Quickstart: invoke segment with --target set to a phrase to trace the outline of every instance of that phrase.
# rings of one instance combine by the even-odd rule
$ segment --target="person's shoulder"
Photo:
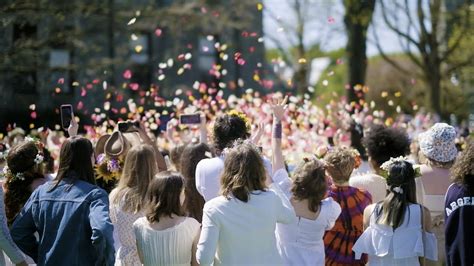
[[[338,202],[336,202],[332,197],[328,197],[324,199],[321,202],[322,209],[333,209],[337,210],[338,209],[340,210],[341,208]]]
[[[361,197],[370,199],[371,200],[372,200],[372,196],[369,191],[363,188],[351,187],[353,188],[355,192],[354,194],[355,194]]]
[[[186,223],[191,227],[194,228],[200,228],[200,224],[201,225],[195,218],[191,217],[186,217],[185,222]]]
[[[229,200],[223,196],[218,196],[206,202],[204,206],[204,210],[209,210],[216,209],[224,205],[228,204]]]
[[[223,159],[219,157],[214,157],[212,158],[206,158],[199,161],[198,165],[214,165],[212,164],[223,162]]]

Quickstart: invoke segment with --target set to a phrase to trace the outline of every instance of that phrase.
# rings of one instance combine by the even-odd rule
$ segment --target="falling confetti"
[[[123,77],[126,79],[131,79],[132,75],[132,72],[129,70],[125,70],[123,73]]]
[[[136,18],[134,17],[126,24],[129,26],[135,23],[136,22]]]
[[[157,28],[154,33],[157,37],[160,37],[162,34],[162,29],[158,28]]]

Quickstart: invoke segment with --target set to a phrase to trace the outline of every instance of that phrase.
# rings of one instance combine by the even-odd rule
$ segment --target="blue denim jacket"
[[[85,181],[77,180],[73,183],[66,181],[61,181],[56,189],[50,191],[53,183],[49,182],[40,186],[33,193],[12,225],[11,234],[13,239],[20,249],[40,265],[114,265],[113,226],[109,217],[109,207],[108,194],[102,189]],[[39,240],[34,236],[35,231],[39,234]]]

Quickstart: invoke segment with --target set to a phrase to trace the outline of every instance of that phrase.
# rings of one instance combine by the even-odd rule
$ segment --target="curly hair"
[[[324,158],[327,164],[326,170],[334,181],[339,183],[348,181],[352,172],[356,165],[356,159],[354,155],[354,151],[350,148],[344,147],[337,147],[333,150],[328,152]]]
[[[295,171],[293,176],[294,180],[293,185],[291,191],[295,199],[299,200],[303,200],[308,199],[308,208],[313,212],[317,212],[322,200],[325,196],[327,189],[327,185],[325,173],[325,166],[323,162],[317,159],[315,160],[305,161],[297,167]]]
[[[35,142],[25,142],[13,147],[9,152],[7,158],[7,164],[11,174],[7,176],[5,184],[5,208],[8,224],[11,225],[17,215],[32,193],[30,186],[35,179],[44,178],[42,166],[35,163],[35,158],[39,151]],[[19,178],[15,176],[19,173],[22,173],[24,178]]]
[[[375,125],[368,130],[363,140],[363,143],[367,150],[369,157],[379,166],[393,157],[394,158],[407,155],[410,151],[410,141],[408,136],[405,132],[400,129],[396,128],[388,128],[381,125]]]
[[[474,140],[469,140],[466,148],[458,157],[456,161],[451,169],[451,176],[452,180],[456,183],[464,186],[470,191],[474,191]]]
[[[216,150],[219,152],[232,145],[235,140],[240,139],[247,139],[250,135],[248,127],[246,121],[236,114],[225,114],[225,115],[217,117],[213,129],[213,140]]]

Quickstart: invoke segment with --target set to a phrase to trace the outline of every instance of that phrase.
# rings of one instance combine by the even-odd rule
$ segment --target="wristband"
[[[282,138],[282,126],[281,122],[278,122],[274,124],[273,129],[273,138],[280,139]]]

